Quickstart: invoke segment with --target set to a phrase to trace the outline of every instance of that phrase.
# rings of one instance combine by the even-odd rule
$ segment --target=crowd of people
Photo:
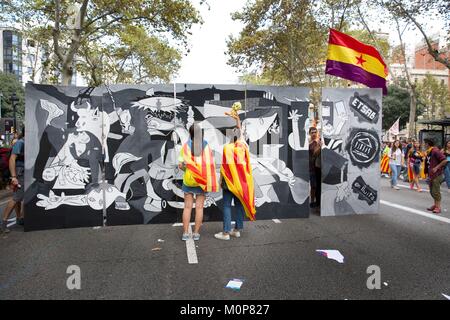
[[[428,139],[424,139],[422,143],[414,139],[402,140],[404,141],[397,140],[393,142],[385,142],[382,147],[381,164],[381,174],[390,178],[392,188],[398,190],[398,179],[400,178],[409,183],[410,189],[419,192],[423,191],[420,184],[420,180],[425,180],[429,187],[434,203],[428,210],[437,214],[441,213],[441,186],[444,181],[450,194],[450,140],[447,141],[443,147],[436,146],[432,140]]]

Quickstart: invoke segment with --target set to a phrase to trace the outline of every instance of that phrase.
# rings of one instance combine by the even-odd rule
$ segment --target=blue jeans
[[[445,175],[445,180],[448,188],[450,189],[450,161],[448,162],[447,162],[444,173]]]
[[[229,190],[225,189],[223,191],[223,200],[224,204],[223,211],[223,227],[224,233],[229,233],[231,230],[231,202],[234,197],[234,205],[237,211],[236,214],[236,222],[235,229],[239,230],[243,230],[244,209],[239,199],[235,196]]]
[[[398,175],[399,175],[401,168],[401,166],[399,165],[390,164],[391,172],[392,170],[391,177],[391,186],[396,186],[397,184]]]

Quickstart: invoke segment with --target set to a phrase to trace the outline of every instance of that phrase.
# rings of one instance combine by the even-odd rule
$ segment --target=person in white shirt
[[[391,187],[399,191],[399,187],[397,185],[398,176],[404,163],[404,157],[403,157],[401,145],[399,140],[395,140],[392,147],[389,153],[389,162],[391,170]]]

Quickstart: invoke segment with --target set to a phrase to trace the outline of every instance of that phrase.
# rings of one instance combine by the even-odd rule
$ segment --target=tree
[[[402,20],[413,25],[422,35],[428,48],[428,52],[434,59],[436,61],[444,65],[450,70],[450,62],[449,57],[445,50],[449,50],[450,37],[450,33],[447,36],[447,46],[442,49],[434,45],[430,36],[426,31],[424,24],[420,23],[421,20],[428,20],[432,15],[434,20],[441,19],[446,22],[445,29],[450,32],[449,6],[448,0],[378,0],[381,6],[385,8],[397,19]]]
[[[24,89],[20,81],[13,74],[5,73],[0,71],[0,93],[2,94],[1,101],[1,117],[13,117],[13,107],[11,103],[10,99],[13,93],[15,93],[19,100],[17,104],[16,113],[18,121],[24,119],[25,101],[25,96]]]
[[[255,73],[275,84],[290,85],[299,85],[305,82],[316,88],[324,79],[323,72],[320,67],[324,62],[326,51],[324,44],[327,38],[328,30],[318,22],[312,12],[313,5],[311,1],[301,1],[289,0],[285,1],[267,0],[247,2],[243,10],[232,15],[233,19],[240,21],[245,25],[238,37],[230,37],[227,43],[228,47],[227,53],[229,58],[228,63],[239,71],[249,74]]]
[[[404,127],[408,121],[409,117],[410,105],[410,95],[407,89],[400,87],[396,85],[390,85],[388,88],[388,94],[383,97],[383,108],[382,129],[388,130],[397,119],[400,118],[400,127]],[[419,116],[421,113],[421,108],[418,111]]]
[[[241,21],[245,26],[238,37],[231,36],[228,41],[228,63],[239,71],[245,73],[242,79],[248,82],[298,86],[299,85],[308,85],[312,90],[311,96],[316,106],[320,100],[320,90],[324,85],[331,86],[347,86],[348,81],[338,78],[325,76],[324,71],[327,51],[329,28],[333,27],[351,35],[364,42],[372,38],[367,31],[354,28],[354,24],[357,20],[357,12],[355,6],[362,1],[341,0],[303,1],[288,0],[284,1],[268,0],[248,1],[243,10],[233,14],[233,19]],[[381,39],[375,35],[382,52],[387,55],[389,51],[389,45],[386,39]]]
[[[75,67],[79,67],[87,75],[91,77],[90,82],[97,85],[106,79],[101,77],[105,65],[105,72],[113,73],[116,78],[119,72],[131,72],[130,77],[137,80],[146,78],[167,80],[167,74],[173,74],[181,57],[179,46],[187,46],[186,40],[192,25],[201,22],[198,12],[193,6],[189,0],[82,0],[74,3],[64,0],[11,0],[6,6],[11,21],[29,20],[35,26],[41,25],[43,21],[49,21],[48,26],[40,29],[41,34],[51,39],[52,47],[52,62],[46,66],[54,67],[60,72],[62,84],[66,85],[70,83]],[[160,58],[164,60],[159,64],[163,67],[156,68],[154,62]],[[172,48],[168,43],[169,38],[178,44]],[[135,53],[144,46],[151,51]],[[175,64],[166,62],[168,57],[175,60]],[[86,72],[94,66],[97,68],[92,72]]]
[[[439,82],[436,78],[429,74],[427,74],[423,80],[417,84],[417,89],[418,97],[425,108],[424,112],[427,119],[441,119],[445,117],[445,111],[450,109],[450,103],[448,87],[444,84]]]

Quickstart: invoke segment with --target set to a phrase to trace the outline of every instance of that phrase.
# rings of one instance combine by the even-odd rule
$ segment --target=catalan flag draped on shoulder
[[[387,94],[386,82],[386,78],[388,74],[387,67],[377,49],[371,46],[360,42],[350,36],[333,29],[330,29],[326,67],[325,73],[363,84],[371,88],[383,88],[383,94]]]
[[[254,221],[256,212],[255,203],[255,195],[253,179],[248,148],[244,142],[238,140],[234,143],[225,144],[223,151],[223,156],[221,170],[222,177],[225,181],[228,188],[240,201],[249,220]]]
[[[199,157],[195,157],[191,152],[192,146],[192,141],[190,140],[184,144],[181,151],[186,167],[186,171],[183,178],[185,183],[190,186],[199,186],[205,192],[218,192],[218,185],[216,177],[216,170],[213,153],[206,141],[203,141],[203,146],[201,155]]]
[[[390,174],[391,172],[390,166],[389,164],[389,160],[390,160],[388,155],[386,154],[384,154],[380,163],[380,170],[382,174]]]

